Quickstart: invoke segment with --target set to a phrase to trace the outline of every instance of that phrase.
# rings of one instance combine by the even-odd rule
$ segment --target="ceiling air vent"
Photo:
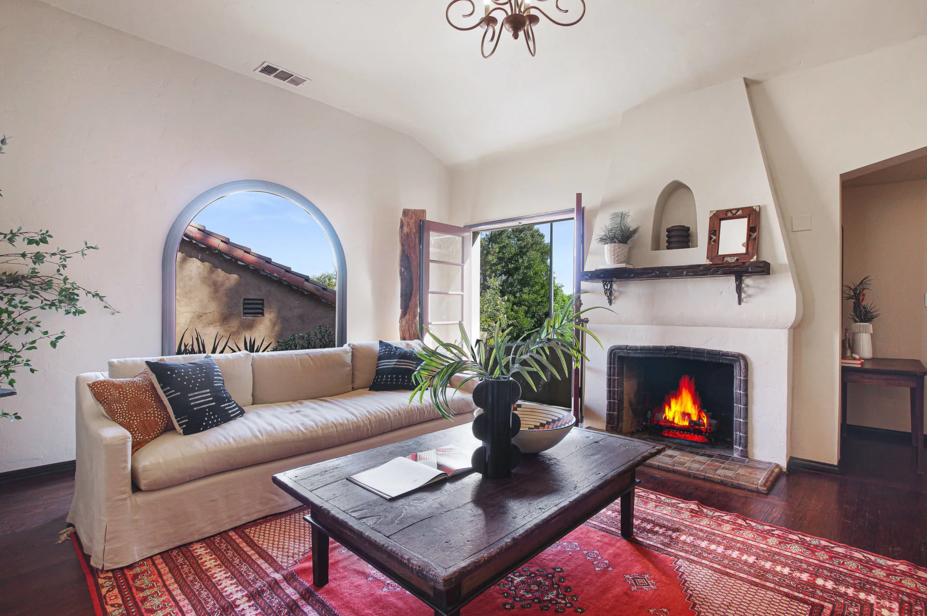
[[[303,84],[310,79],[298,75],[292,72],[264,62],[254,71],[259,73],[289,84],[295,87]]]

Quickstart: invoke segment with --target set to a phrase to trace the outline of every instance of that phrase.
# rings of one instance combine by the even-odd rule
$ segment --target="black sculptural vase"
[[[474,403],[484,411],[475,418],[472,429],[474,436],[482,441],[482,445],[473,454],[471,462],[474,469],[488,479],[501,479],[510,477],[514,468],[518,465],[521,455],[518,446],[512,444],[512,439],[520,430],[520,419],[513,409],[521,394],[521,387],[515,380],[507,379],[485,379],[477,385],[473,391],[472,396]]]

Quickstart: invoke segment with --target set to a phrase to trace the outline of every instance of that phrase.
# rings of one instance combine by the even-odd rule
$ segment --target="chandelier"
[[[448,23],[454,28],[460,31],[470,31],[482,27],[485,31],[482,38],[481,51],[483,57],[488,58],[494,54],[501,38],[501,29],[509,30],[516,41],[522,34],[532,58],[536,53],[536,41],[533,28],[539,24],[541,15],[557,26],[574,26],[582,20],[586,11],[585,0],[573,0],[573,4],[579,3],[574,10],[562,9],[561,4],[562,0],[482,0],[484,7],[483,16],[477,16],[477,0],[452,0],[448,6],[446,16]],[[552,12],[556,11],[566,21],[559,21],[540,7],[550,1],[553,5]],[[451,12],[459,13],[456,17],[452,17]],[[469,10],[466,6],[456,7],[460,4],[469,5]],[[578,16],[572,19],[577,12]]]

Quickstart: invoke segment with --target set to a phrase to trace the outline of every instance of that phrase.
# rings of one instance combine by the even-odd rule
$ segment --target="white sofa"
[[[98,379],[132,377],[144,368],[144,358],[109,361],[108,373],[90,373],[77,376],[77,460],[75,494],[67,521],[73,524],[92,565],[103,570],[121,567],[173,547],[201,539],[255,519],[294,508],[298,503],[271,483],[275,473],[440,430],[472,420],[473,401],[463,390],[450,397],[457,418],[452,422],[440,417],[429,402],[409,404],[410,392],[369,392],[375,373],[378,343],[351,344],[333,349],[252,354],[245,352],[214,356],[233,398],[246,410],[246,416],[199,434],[182,436],[172,429],[131,455],[131,434],[106,416],[86,385]],[[193,355],[165,358],[169,361],[190,361],[203,356]]]

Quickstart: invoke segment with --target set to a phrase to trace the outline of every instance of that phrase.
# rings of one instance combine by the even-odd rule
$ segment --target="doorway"
[[[575,227],[574,212],[569,210],[535,217],[474,225],[476,235],[475,251],[478,255],[479,269],[479,335],[485,339],[497,323],[504,329],[509,328],[516,339],[539,327],[553,312],[569,302],[574,286],[574,247]],[[535,390],[520,376],[515,379],[521,383],[523,400],[570,409],[573,395],[570,363],[565,379],[551,376]]]
[[[917,408],[923,413],[923,403],[917,404],[910,388],[901,386],[904,374],[891,384],[886,378],[862,372],[878,368],[877,362],[896,361],[900,367],[927,365],[927,242],[927,147],[843,174],[841,178],[842,283],[844,291],[841,337],[855,337],[854,328],[871,339],[871,358],[860,368],[849,364],[841,367],[842,392],[845,418],[841,450],[842,465],[846,474],[859,474],[908,487],[915,485],[927,491],[924,475],[918,476],[914,472],[917,438],[912,433]],[[868,359],[862,340],[857,340],[851,351]],[[919,436],[923,447],[923,429]]]

